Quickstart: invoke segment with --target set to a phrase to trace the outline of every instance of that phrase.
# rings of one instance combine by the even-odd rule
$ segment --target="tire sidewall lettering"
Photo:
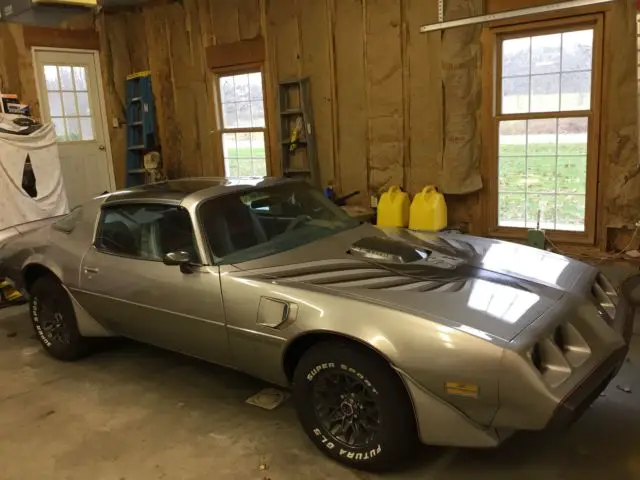
[[[335,363],[331,362],[328,362],[320,364],[312,368],[306,376],[307,381],[312,382],[318,373],[319,373],[323,370],[325,370],[331,368],[335,368]]]
[[[382,452],[382,447],[379,443],[377,446],[363,450],[355,450],[346,448],[341,446],[337,451],[338,455],[354,461],[364,461],[372,459]],[[327,438],[319,427],[315,427],[313,430],[314,435],[319,439],[321,443],[327,450],[332,451],[336,450],[336,445]]]
[[[33,297],[31,303],[31,310],[32,322],[37,334],[46,347],[52,347],[53,343],[47,338],[42,329],[40,324],[39,313],[39,301],[38,297]]]
[[[357,370],[345,364],[339,364],[340,369],[357,376],[360,379],[364,382],[367,387],[371,388],[373,393],[378,396],[378,391],[368,379],[365,375],[362,374]],[[307,373],[306,378],[308,382],[312,382],[315,378],[321,371],[333,368],[336,368],[336,364],[333,362],[325,362],[315,366]]]

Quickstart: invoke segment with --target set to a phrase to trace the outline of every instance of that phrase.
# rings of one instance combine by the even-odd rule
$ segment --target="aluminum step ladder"
[[[281,153],[281,168],[283,176],[291,178],[304,178],[315,186],[320,187],[320,179],[315,138],[315,128],[313,122],[313,116],[310,93],[310,81],[308,77],[279,82],[279,102]]]

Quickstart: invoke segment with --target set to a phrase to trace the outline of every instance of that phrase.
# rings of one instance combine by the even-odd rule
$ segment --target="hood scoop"
[[[398,263],[407,264],[428,258],[431,253],[429,250],[412,245],[406,242],[383,237],[372,236],[363,238],[352,244],[347,253],[355,257],[363,258],[385,262]]]

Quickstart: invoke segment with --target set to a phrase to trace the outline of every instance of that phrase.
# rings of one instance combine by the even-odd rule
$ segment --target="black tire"
[[[385,360],[360,346],[346,342],[321,342],[305,353],[295,369],[292,390],[299,419],[306,433],[321,451],[333,459],[350,467],[372,471],[383,471],[396,468],[413,453],[418,443],[416,425],[412,405],[402,381]],[[335,402],[340,402],[339,409]]]
[[[36,280],[30,290],[30,312],[32,322],[36,335],[46,352],[56,359],[67,361],[74,361],[87,355],[90,351],[90,339],[82,336],[78,329],[75,313],[69,296],[58,280],[52,275],[41,276]]]

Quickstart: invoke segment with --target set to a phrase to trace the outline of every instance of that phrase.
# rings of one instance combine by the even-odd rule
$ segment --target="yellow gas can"
[[[425,187],[420,193],[416,194],[410,208],[410,217],[409,228],[415,230],[438,231],[444,229],[447,225],[447,209],[444,197],[434,186],[430,185]]]
[[[377,217],[377,225],[383,227],[405,227],[409,224],[410,202],[408,193],[401,190],[399,186],[393,186],[383,193],[378,204]]]

